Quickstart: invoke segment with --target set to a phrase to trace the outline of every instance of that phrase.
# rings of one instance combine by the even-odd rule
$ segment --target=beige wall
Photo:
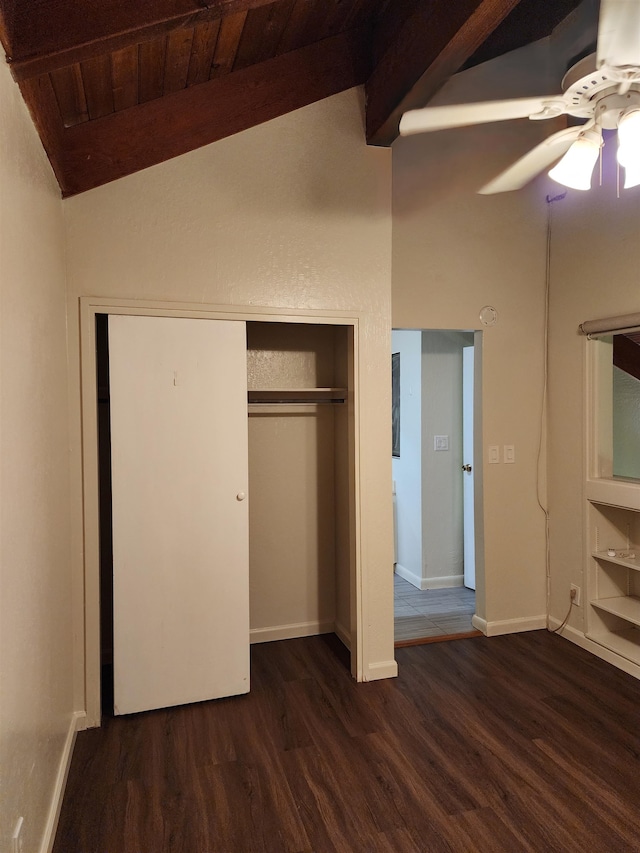
[[[487,304],[498,310],[498,324],[483,331],[483,458],[489,445],[515,444],[516,464],[484,465],[485,602],[482,577],[478,578],[477,612],[494,632],[540,627],[545,621],[545,524],[536,496],[537,468],[542,393],[546,222],[546,182],[538,181],[524,191],[493,196],[477,196],[477,189],[554,128],[524,121],[503,123],[398,139],[393,148],[393,327],[441,329],[480,329],[479,312]],[[487,97],[487,92],[479,89],[473,71],[455,77],[439,94],[440,101]]]
[[[364,584],[365,677],[386,673],[393,656],[390,424],[390,295],[391,241],[390,152],[364,146],[362,91],[351,90],[210,146],[64,202],[68,233],[70,358],[74,376],[78,370],[78,298],[83,295],[243,306],[262,306],[360,313],[360,468]],[[76,387],[71,401],[72,431],[72,473],[76,590],[81,589],[81,495],[79,398]]]
[[[9,851],[16,820],[23,815],[23,851],[37,851],[44,835],[65,742],[73,722],[71,587],[69,563],[69,526],[66,321],[62,205],[53,175],[16,85],[3,61],[0,70],[0,406],[2,414],[0,440],[0,766],[3,777],[0,804],[0,849]]]
[[[566,198],[553,206],[551,279],[549,446],[549,486],[551,517],[551,585],[550,614],[561,621],[567,613],[570,583],[582,586],[582,605],[571,609],[570,628],[582,633],[586,595],[584,572],[586,555],[584,550],[585,394],[586,340],[577,332],[578,324],[586,320],[640,311],[640,187],[625,191],[616,199],[615,144],[613,140],[605,145],[605,183],[586,194],[569,191]]]
[[[426,588],[462,585],[464,568],[463,551],[464,518],[463,513],[462,436],[462,354],[464,337],[456,332],[426,331],[422,333],[422,368],[423,482],[422,487],[423,575],[427,582]],[[449,442],[449,451],[434,451],[434,435],[447,435]]]
[[[392,468],[396,491],[397,541],[398,559],[395,572],[416,586],[421,586],[423,574],[422,483],[423,448],[422,425],[422,370],[421,333],[417,331],[394,330],[392,334],[392,351],[400,353],[400,456],[392,459]]]

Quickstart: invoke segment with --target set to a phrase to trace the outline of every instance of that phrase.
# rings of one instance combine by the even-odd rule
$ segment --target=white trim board
[[[397,677],[398,673],[398,666],[395,660],[387,661],[372,663],[366,668],[364,680],[368,682],[371,681]]]
[[[557,635],[577,645],[608,663],[640,680],[640,667],[624,657],[610,650],[596,642],[588,638],[580,631],[567,625]],[[549,617],[549,627],[554,629],[559,627],[562,624],[560,620],[553,617]]]
[[[250,643],[255,644],[264,643],[273,641],[291,639],[324,634],[335,632],[335,625],[333,621],[308,621],[310,622],[295,623],[270,627],[253,629],[250,630]]]
[[[71,717],[57,772],[52,798],[40,848],[40,853],[51,853],[54,843],[67,780],[77,733],[85,728],[85,712],[74,712]]]
[[[334,626],[334,632],[338,638],[348,650],[351,650],[351,637],[350,633],[343,625],[338,622],[336,622]]]
[[[419,590],[451,588],[463,587],[464,578],[463,574],[447,576],[424,578],[414,573],[399,563],[395,563],[395,573],[400,577],[410,583]]]
[[[507,620],[487,621],[475,615],[472,618],[472,625],[483,633],[489,637],[513,633],[517,633],[534,630],[547,629],[547,620],[546,615],[540,616]]]

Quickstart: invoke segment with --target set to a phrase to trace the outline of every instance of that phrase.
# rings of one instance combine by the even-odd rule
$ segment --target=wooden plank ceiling
[[[424,105],[451,75],[478,56],[486,59],[545,35],[579,0],[419,0],[121,0],[0,0],[0,36],[11,68],[35,122],[64,196],[76,194],[223,138],[359,84],[365,84],[367,108],[366,134],[369,144],[388,145],[396,138],[399,118],[405,109]]]

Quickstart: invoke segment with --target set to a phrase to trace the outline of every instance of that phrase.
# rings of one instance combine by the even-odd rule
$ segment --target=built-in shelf
[[[592,551],[592,556],[598,560],[621,566],[635,570],[640,572],[640,559],[620,556],[611,556],[605,551]]]
[[[586,497],[591,503],[623,508],[633,511],[640,511],[640,482],[621,479],[604,478],[587,480],[586,487]]]
[[[634,627],[630,627],[620,631],[607,631],[603,633],[587,633],[587,638],[618,654],[637,664],[640,654],[640,630]]]
[[[615,615],[640,627],[640,597],[628,595],[630,596],[622,596],[598,599],[592,599],[591,604],[595,607]]]
[[[294,404],[327,403],[334,404],[344,403],[347,398],[347,389],[329,387],[323,388],[281,389],[248,389],[248,404]]]
[[[633,493],[619,484],[603,483],[598,494],[599,500],[590,499],[588,516],[590,552],[587,586],[589,606],[587,614],[587,636],[602,646],[640,666],[640,548],[640,517],[637,483]],[[628,500],[628,506],[621,505],[623,500]],[[613,556],[608,553],[609,549],[614,550]]]

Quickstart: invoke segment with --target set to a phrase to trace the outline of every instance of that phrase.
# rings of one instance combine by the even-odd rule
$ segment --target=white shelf
[[[594,634],[588,633],[586,636],[595,642],[637,664],[640,656],[640,631],[635,628],[631,628],[618,632],[608,632],[605,634]]]
[[[589,503],[588,516],[590,555],[587,579],[587,599],[591,605],[587,610],[587,636],[602,646],[640,666],[640,513],[638,506],[639,484],[610,481],[588,483]],[[611,557],[607,551],[614,548],[616,553]],[[631,552],[637,557],[628,557]]]
[[[592,556],[598,560],[621,566],[638,571],[640,571],[640,560],[637,558],[628,558],[616,556],[609,556],[606,551],[592,552]]]
[[[640,597],[632,596],[619,596],[610,598],[592,599],[591,604],[595,607],[607,612],[615,615],[640,627]]]
[[[586,487],[586,498],[593,503],[618,507],[636,512],[640,511],[640,482],[609,478],[587,480]]]

